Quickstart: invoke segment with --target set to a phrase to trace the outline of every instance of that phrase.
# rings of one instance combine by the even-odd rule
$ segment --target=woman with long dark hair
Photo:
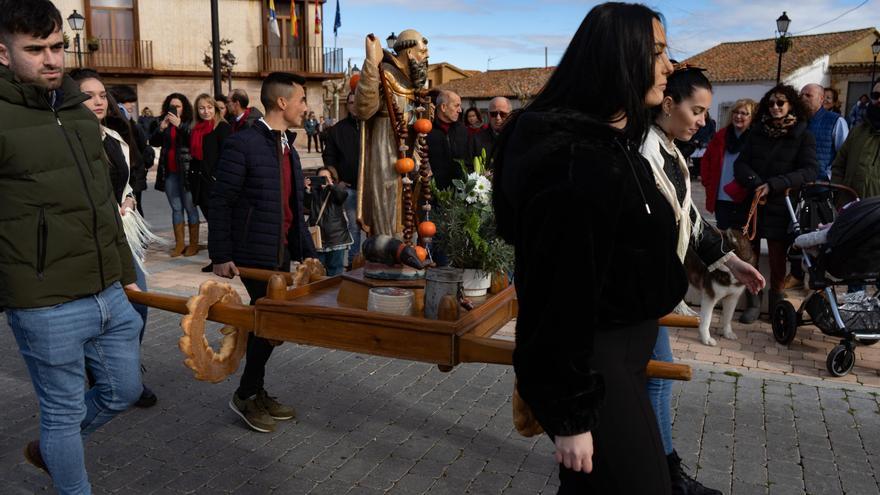
[[[807,129],[809,113],[794,87],[781,84],[768,91],[759,103],[749,139],[743,147],[734,165],[734,175],[737,183],[747,189],[750,197],[766,198],[766,204],[757,207],[757,234],[753,243],[757,267],[760,256],[760,239],[767,241],[770,270],[770,287],[768,295],[768,310],[772,312],[774,306],[782,297],[786,272],[786,255],[792,239],[790,214],[784,201],[785,190],[797,191],[803,184],[815,180],[818,174],[815,139]],[[757,317],[757,312],[752,305],[760,306],[760,298],[749,299],[749,307]]]
[[[704,220],[692,199],[689,167],[682,151],[677,147],[676,142],[688,143],[706,123],[707,112],[712,100],[712,86],[700,68],[682,67],[669,76],[661,105],[654,108],[654,123],[642,146],[641,152],[651,165],[657,187],[675,212],[678,256],[683,263],[690,249],[709,270],[715,270],[723,265],[729,273],[755,293],[763,286],[764,280],[756,269],[736,256],[723,241],[720,232]],[[648,380],[648,392],[657,419],[675,493],[706,495],[721,495],[720,491],[704,487],[685,472],[680,458],[673,445],[671,412],[672,384],[670,380],[652,378]],[[667,328],[661,326],[651,358],[663,362],[674,362]],[[701,336],[703,344],[713,346],[717,343],[709,334]],[[692,313],[682,300],[676,312],[686,314]],[[724,333],[726,338],[736,338],[730,334]]]
[[[645,369],[657,337],[657,319],[673,310],[687,291],[685,272],[676,253],[677,233],[673,209],[656,187],[651,168],[637,151],[650,125],[649,108],[661,104],[667,77],[673,70],[667,55],[665,34],[659,14],[640,4],[607,3],[594,7],[585,18],[542,92],[523,110],[510,116],[494,149],[494,204],[499,234],[515,247],[515,281],[519,304],[514,361],[518,391],[555,444],[561,485],[559,493],[669,494],[671,482],[657,423],[647,394]]]
[[[137,149],[136,137],[127,117],[122,114],[116,103],[107,91],[100,75],[92,69],[83,68],[71,71],[70,75],[79,85],[81,91],[90,98],[83,103],[100,121],[103,146],[108,160],[110,180],[128,243],[131,250],[136,272],[136,284],[143,291],[147,291],[146,273],[144,262],[146,244],[160,240],[150,232],[148,225],[136,210],[136,202],[132,185],[142,180],[146,172]],[[139,407],[152,407],[157,401],[156,395],[144,384],[142,394],[134,404]],[[132,304],[143,320],[139,340],[143,339],[149,308],[140,304]],[[87,372],[89,383],[93,383],[94,378]]]
[[[175,245],[170,254],[173,258],[181,255],[192,256],[198,252],[199,226],[199,213],[194,203],[187,179],[191,162],[190,147],[190,135],[194,109],[185,95],[178,93],[172,93],[166,97],[162,105],[162,116],[156,130],[150,139],[150,146],[161,147],[160,156],[155,185],[156,190],[164,191],[172,210],[172,217]],[[190,244],[185,246],[185,235],[184,210],[188,221]]]

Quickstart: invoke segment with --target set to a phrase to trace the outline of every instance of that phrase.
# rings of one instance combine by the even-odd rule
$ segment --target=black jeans
[[[311,152],[312,143],[314,142],[316,152],[320,152],[321,151],[317,134],[308,134],[307,137],[307,143],[308,151]]]
[[[656,319],[612,330],[595,330],[592,368],[602,374],[605,384],[605,397],[599,413],[599,423],[592,432],[594,449],[593,470],[590,474],[573,471],[559,464],[560,495],[607,494],[643,494],[662,495],[670,493],[671,485],[667,462],[653,409],[648,396],[645,369],[657,339],[658,328]]]
[[[241,378],[239,387],[236,393],[240,399],[246,399],[254,395],[264,388],[264,381],[266,365],[275,347],[267,340],[250,333],[248,339],[246,354],[245,368]],[[267,287],[267,282],[242,278],[242,282],[251,298],[250,305],[255,305],[256,301],[266,295]],[[276,270],[290,272],[290,259],[289,254],[285,249],[285,257],[281,267]]]

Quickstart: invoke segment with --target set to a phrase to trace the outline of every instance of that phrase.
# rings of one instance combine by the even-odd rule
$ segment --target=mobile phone
[[[314,187],[321,187],[326,185],[327,183],[326,177],[322,176],[313,176],[309,177],[310,181],[311,181],[311,185],[314,189]]]
[[[168,113],[172,114],[176,116],[178,115],[177,112],[177,108],[174,106],[169,105],[168,109]]]

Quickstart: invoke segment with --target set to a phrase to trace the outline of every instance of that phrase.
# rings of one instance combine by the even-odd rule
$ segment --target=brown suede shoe
[[[24,456],[26,461],[30,464],[44,471],[47,475],[51,475],[41,455],[39,440],[34,440],[27,444],[24,449]]]
[[[790,273],[785,276],[784,282],[784,290],[799,290],[805,288],[804,281],[803,279],[800,279]]]

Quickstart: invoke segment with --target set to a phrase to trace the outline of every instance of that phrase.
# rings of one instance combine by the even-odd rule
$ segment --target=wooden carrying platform
[[[499,293],[488,297],[455,321],[430,320],[421,316],[421,309],[417,308],[413,316],[402,316],[366,311],[366,295],[372,286],[404,286],[417,290],[424,286],[424,282],[392,282],[364,280],[357,270],[350,275],[334,277],[285,291],[283,299],[270,297],[257,301],[255,334],[265,338],[424,362],[451,367],[463,362],[479,362],[511,365],[513,343],[489,338],[516,315],[517,309],[514,288],[510,286]]]
[[[510,286],[495,294],[474,300],[476,307],[452,321],[431,320],[423,317],[420,308],[415,308],[412,317],[366,311],[366,296],[371,286],[405,286],[420,291],[424,282],[387,282],[367,280],[357,271],[291,288],[294,276],[264,270],[240,269],[243,277],[268,281],[267,297],[258,300],[255,306],[226,303],[214,304],[207,313],[207,319],[235,326],[241,331],[252,331],[257,335],[268,339],[436,364],[445,371],[461,363],[475,362],[512,365],[513,341],[491,337],[518,314],[514,288]],[[130,301],[182,314],[188,313],[186,298],[161,294],[129,292]],[[689,380],[691,374],[689,366],[651,361],[646,372],[650,377]],[[696,327],[697,318],[670,316],[661,320],[662,325]]]

